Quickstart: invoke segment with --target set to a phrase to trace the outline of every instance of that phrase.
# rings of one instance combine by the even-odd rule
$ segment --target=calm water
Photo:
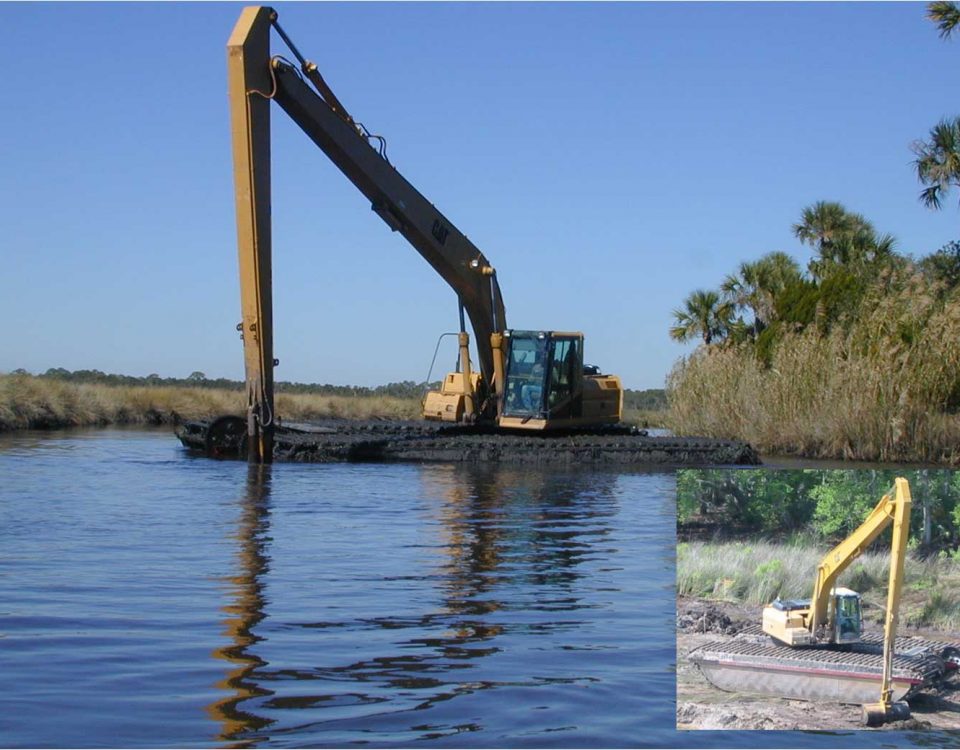
[[[670,474],[400,465],[278,465],[257,472],[240,463],[187,457],[167,431],[95,431],[0,436],[0,745],[5,747],[286,746],[411,745],[508,747],[531,746],[876,746],[882,738],[867,734],[677,733],[674,729],[674,483]],[[943,735],[882,735],[885,745],[952,744]]]

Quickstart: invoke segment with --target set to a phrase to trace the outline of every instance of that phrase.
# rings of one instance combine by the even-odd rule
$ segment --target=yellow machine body
[[[862,630],[862,616],[860,594],[849,589],[837,587],[831,590],[825,623],[818,630],[819,636],[814,635],[812,627],[812,608],[809,601],[799,602],[785,602],[778,600],[764,608],[762,626],[764,632],[787,645],[794,647],[816,645],[820,643],[840,644],[860,642]]]
[[[623,390],[620,378],[615,375],[583,375],[582,390],[579,396],[578,413],[565,416],[554,416],[534,417],[501,415],[497,422],[498,426],[507,429],[542,431],[557,429],[570,429],[596,427],[619,424],[622,416]]]
[[[763,609],[762,618],[762,628],[765,633],[790,646],[804,646],[813,644],[813,638],[805,623],[809,615],[809,608],[793,610],[782,610],[769,605]]]
[[[458,423],[465,422],[464,416],[471,409],[471,402],[480,387],[480,373],[474,373],[452,372],[447,374],[442,383],[440,391],[429,391],[426,396],[423,407],[423,418],[430,420]]]
[[[893,491],[885,494],[860,526],[822,558],[818,566],[812,599],[805,601],[784,601],[779,599],[766,607],[763,613],[763,631],[789,646],[798,646],[855,642],[860,638],[850,638],[849,622],[843,622],[859,615],[859,595],[851,590],[834,587],[839,575],[862,554],[871,543],[892,523],[894,529],[891,556],[890,579],[888,589],[888,612],[896,613],[902,589],[903,559],[905,555],[911,504],[909,485],[905,479],[897,478]]]
[[[619,376],[598,373],[597,368],[583,366],[583,334],[578,332],[532,331],[508,330],[490,346],[496,364],[495,371],[503,386],[488,388],[482,379],[473,376],[468,362],[466,333],[460,333],[460,371],[447,374],[439,391],[429,391],[424,402],[423,416],[428,419],[448,421],[471,421],[472,417],[488,411],[482,402],[494,400],[495,426],[509,430],[542,431],[597,428],[618,423],[622,416],[623,390]]]

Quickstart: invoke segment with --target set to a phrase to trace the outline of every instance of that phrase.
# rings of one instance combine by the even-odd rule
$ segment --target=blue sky
[[[921,3],[381,4],[276,4],[284,29],[321,70],[352,115],[386,138],[392,163],[486,253],[497,268],[511,327],[584,331],[587,360],[621,375],[627,388],[661,387],[673,362],[689,350],[668,339],[671,313],[695,287],[713,288],[740,262],[783,249],[805,263],[809,256],[789,232],[804,207],[820,199],[840,201],[898,238],[901,251],[923,256],[958,236],[957,194],[939,214],[920,205],[909,145],[943,116],[959,114],[954,91],[960,41],[941,42]],[[0,315],[5,320],[0,371],[91,368],[131,374],[242,376],[242,348],[234,326],[240,317],[224,47],[242,4],[0,4],[4,90],[0,128]],[[356,190],[276,107],[273,120],[274,288],[278,379],[368,385],[425,377],[437,336],[457,326],[455,295],[401,237],[389,231]],[[455,362],[453,345],[440,356],[444,371]]]

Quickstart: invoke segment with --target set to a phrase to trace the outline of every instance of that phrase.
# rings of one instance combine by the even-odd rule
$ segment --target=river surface
[[[243,747],[273,746],[602,747],[655,746],[717,747],[950,745],[957,738],[930,734],[679,732],[675,731],[674,481],[671,473],[383,464],[277,465],[260,469],[187,455],[167,430],[102,430],[0,434],[0,745],[7,747]]]

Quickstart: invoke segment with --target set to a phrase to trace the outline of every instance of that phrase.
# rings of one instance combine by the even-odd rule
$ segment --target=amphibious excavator
[[[270,100],[275,101],[369,201],[373,211],[394,231],[400,233],[456,292],[460,309],[458,370],[445,376],[439,391],[429,393],[424,400],[423,417],[436,421],[485,424],[508,430],[533,431],[592,429],[620,422],[623,394],[620,378],[584,365],[582,333],[509,329],[495,269],[488,259],[456,226],[407,181],[387,158],[385,141],[352,117],[321,75],[315,63],[305,59],[278,23],[277,12],[268,7],[244,8],[228,43],[229,91],[233,137],[240,274],[243,318],[238,328],[243,336],[247,385],[247,441],[250,460],[270,460],[274,422],[273,369],[279,362],[273,356],[270,212]],[[270,29],[274,29],[298,63],[270,53]],[[464,314],[471,320],[480,372],[471,367]]]
[[[910,710],[905,698],[935,683],[960,663],[960,643],[940,642],[917,638],[896,638],[911,507],[910,487],[906,479],[897,477],[893,488],[885,494],[860,526],[825,556],[818,565],[811,600],[776,600],[763,609],[761,630],[747,629],[728,643],[710,643],[689,654],[709,682],[726,691],[766,693],[794,699],[863,704],[863,721],[869,726],[909,718]],[[892,529],[891,555],[883,640],[864,634],[860,594],[836,585],[841,574],[891,525]]]

